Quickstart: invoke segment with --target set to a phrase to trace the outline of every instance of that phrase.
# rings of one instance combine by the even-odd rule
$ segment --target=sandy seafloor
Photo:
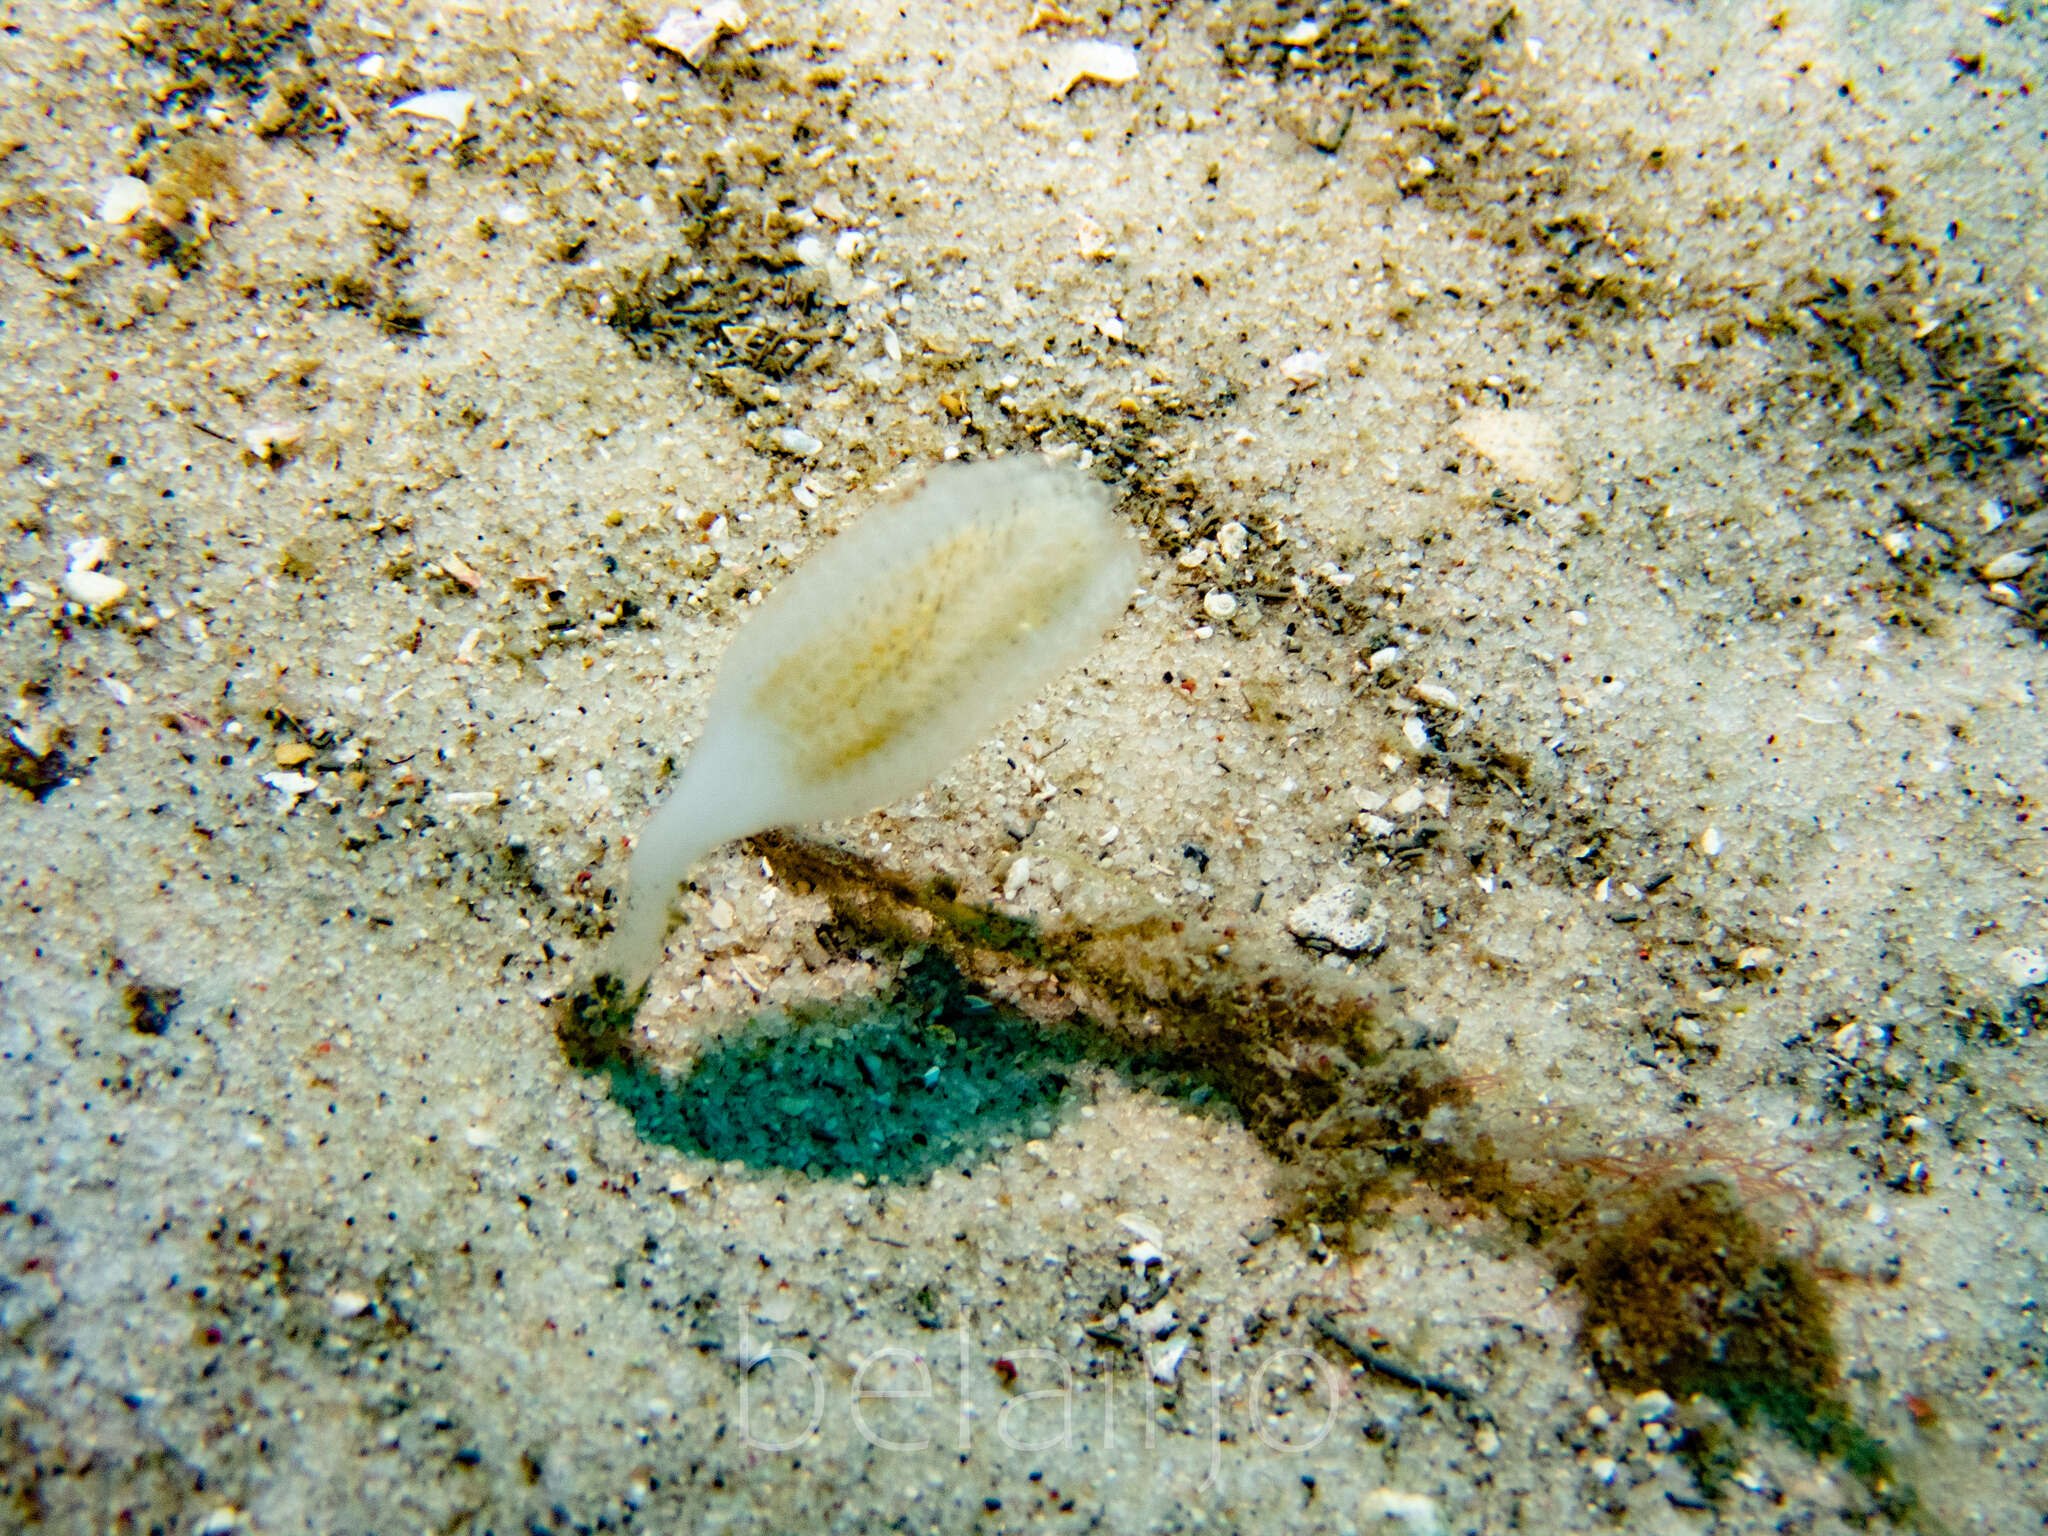
[[[2033,3],[1558,3],[756,6],[697,70],[644,40],[659,15],[606,5],[191,3],[0,7],[0,664],[11,733],[0,757],[0,1526],[55,1531],[2034,1531],[2048,1518],[2048,1223],[2043,586],[2048,13]],[[945,458],[1041,450],[1103,479],[1144,554],[1141,588],[1100,649],[913,801],[820,829],[854,897],[901,877],[893,939],[751,848],[702,865],[648,1001],[625,1036],[579,1037],[562,1002],[586,976],[631,836],[697,728],[722,646],[787,569]],[[1067,48],[1089,38],[1132,48],[1137,78],[1055,92]],[[1059,938],[1115,930],[1123,947],[1082,976]],[[474,96],[437,119],[397,105],[439,89]],[[1252,1007],[1314,981],[1331,1008]],[[1412,1373],[1365,1370],[1331,1331]]]

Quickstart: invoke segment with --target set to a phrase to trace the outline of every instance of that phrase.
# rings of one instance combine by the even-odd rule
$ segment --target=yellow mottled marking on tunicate
[[[1063,542],[1048,548],[1036,528],[1013,516],[993,526],[972,525],[933,547],[883,593],[884,605],[860,616],[826,653],[792,655],[775,668],[753,694],[751,707],[786,733],[795,772],[814,782],[826,781],[916,730],[955,699],[964,685],[1002,652],[1019,646],[1092,578],[1088,550]]]

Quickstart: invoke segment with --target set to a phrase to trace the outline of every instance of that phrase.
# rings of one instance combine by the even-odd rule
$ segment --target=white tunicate
[[[644,981],[659,958],[675,887],[702,855],[725,841],[770,827],[854,815],[911,794],[1092,645],[1128,599],[1137,571],[1136,554],[1108,513],[1108,491],[1083,474],[1032,458],[1017,457],[939,468],[907,505],[863,518],[775,590],[727,651],[699,743],[677,785],[649,823],[632,852],[629,895],[607,968],[631,988]]]

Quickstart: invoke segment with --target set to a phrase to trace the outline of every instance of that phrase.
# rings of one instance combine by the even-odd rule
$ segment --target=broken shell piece
[[[97,217],[102,222],[115,225],[127,224],[136,214],[150,207],[151,196],[148,184],[137,178],[125,175],[115,178],[105,189],[96,210]]]
[[[2023,551],[2012,551],[1997,556],[1981,567],[1980,575],[1991,581],[2005,581],[2024,575],[2033,563],[2033,556]]]
[[[748,18],[737,0],[717,0],[712,4],[694,11],[671,10],[648,37],[648,41],[683,58],[693,69],[699,67],[724,33],[738,34],[747,26]]]
[[[1511,477],[1534,488],[1552,502],[1568,502],[1578,494],[1577,471],[1562,436],[1552,419],[1535,412],[1516,409],[1481,409],[1466,414],[1455,428],[1467,444]]]
[[[1248,546],[1248,531],[1240,522],[1230,521],[1218,528],[1216,535],[1216,548],[1226,563],[1233,563],[1244,555]]]
[[[1289,913],[1286,922],[1288,931],[1304,941],[1319,941],[1347,953],[1376,952],[1387,945],[1388,917],[1385,908],[1368,900],[1362,885],[1346,881],[1327,886]]]
[[[414,96],[397,103],[392,110],[408,115],[442,121],[458,131],[463,129],[475,100],[474,93],[460,90],[438,90]]]
[[[65,572],[61,579],[61,586],[67,596],[87,609],[97,612],[121,600],[128,592],[127,584],[119,579],[95,570],[74,568]]]
[[[1279,372],[1295,389],[1304,389],[1322,381],[1327,376],[1328,354],[1303,348],[1283,359],[1279,366]]]
[[[2048,955],[2038,946],[2020,946],[2006,950],[1999,958],[1999,967],[2009,981],[2017,987],[2037,986],[2048,980]]]
[[[1055,86],[1051,99],[1062,100],[1084,79],[1110,85],[1126,84],[1137,77],[1138,62],[1135,50],[1127,46],[1094,40],[1071,43],[1060,53],[1055,63]]]
[[[288,457],[304,438],[305,425],[297,423],[265,422],[243,430],[242,440],[249,453],[260,460],[277,463]]]
[[[73,571],[92,571],[111,553],[112,541],[104,535],[72,541],[66,548],[67,568]]]

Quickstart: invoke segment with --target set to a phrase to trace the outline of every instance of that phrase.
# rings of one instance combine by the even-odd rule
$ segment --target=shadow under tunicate
[[[982,1160],[1002,1141],[1049,1135],[1082,1052],[1071,1032],[1051,1031],[965,990],[953,966],[931,955],[910,966],[885,993],[825,1006],[765,1012],[707,1046],[681,1073],[664,1073],[629,1048],[631,1010],[584,1007],[562,1029],[571,1064],[609,1078],[612,1100],[628,1113],[642,1138],[697,1156],[830,1177],[854,1174],[903,1182],[921,1181],[939,1168]]]

